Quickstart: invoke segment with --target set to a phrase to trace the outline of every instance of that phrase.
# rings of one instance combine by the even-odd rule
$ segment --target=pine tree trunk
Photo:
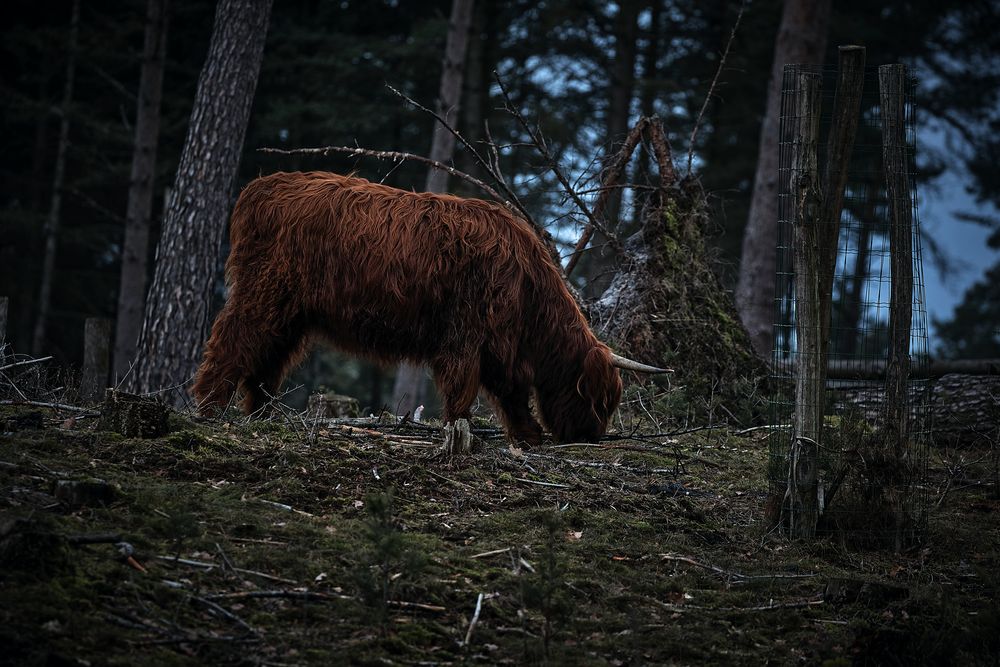
[[[169,0],[148,0],[143,57],[138,98],[135,136],[122,255],[121,275],[118,300],[114,356],[114,376],[121,378],[128,372],[142,323],[147,277],[148,244],[156,161],[166,42]]]
[[[157,250],[153,281],[147,299],[136,367],[130,377],[133,390],[146,392],[180,386],[188,382],[196,369],[209,324],[220,251],[264,47],[272,0],[220,0],[206,63],[201,71],[186,139]],[[186,401],[186,393],[174,391],[170,400],[177,405]]]
[[[453,0],[437,107],[438,114],[454,126],[458,113],[461,94],[464,68],[473,7],[473,0]],[[416,408],[426,401],[428,387],[426,374],[420,366],[402,363],[397,372],[390,408],[401,414],[413,414]],[[446,163],[451,160],[454,152],[455,138],[447,129],[436,123],[429,158]],[[443,192],[447,190],[448,174],[442,170],[430,169],[425,188],[428,192]]]
[[[778,210],[777,186],[778,170],[778,138],[780,115],[782,73],[784,64],[810,64],[822,62],[826,49],[831,0],[786,0],[776,42],[766,107],[760,134],[759,154],[749,215],[743,238],[739,279],[736,294],[736,300],[741,319],[751,338],[755,351],[764,358],[769,358],[772,351],[772,338]]]
[[[65,176],[66,157],[69,141],[69,114],[73,96],[79,27],[80,0],[74,0],[72,9],[68,55],[63,95],[60,108],[60,129],[49,212],[45,223],[44,234],[45,241],[37,317],[33,336],[32,351],[34,355],[39,356],[45,343],[47,322],[49,316],[51,301],[51,294],[60,221],[63,183]]]

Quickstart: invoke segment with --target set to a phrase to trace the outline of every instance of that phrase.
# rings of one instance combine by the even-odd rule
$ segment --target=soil
[[[310,425],[291,415],[269,421],[203,420],[172,412],[167,436],[133,439],[97,429],[95,418],[31,406],[4,406],[0,417],[0,663],[27,665],[255,664],[260,665],[539,663],[586,665],[997,664],[1000,653],[1000,536],[994,453],[971,449],[934,452],[929,475],[932,513],[923,545],[904,553],[859,550],[834,536],[806,543],[763,532],[767,463],[766,428],[737,433],[728,428],[675,429],[634,439],[619,434],[598,445],[547,446],[525,452],[510,448],[494,424],[477,420],[474,452],[448,458],[439,452],[440,426],[365,423]],[[55,495],[57,486],[80,492]]]

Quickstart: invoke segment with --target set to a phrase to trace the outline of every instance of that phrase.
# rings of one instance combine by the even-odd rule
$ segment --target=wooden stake
[[[883,145],[883,160],[890,214],[889,236],[891,275],[891,292],[889,328],[889,351],[886,375],[885,413],[886,445],[892,449],[893,458],[898,459],[905,452],[908,430],[907,386],[910,368],[909,344],[912,321],[912,293],[913,289],[912,248],[913,223],[912,218],[912,204],[905,132],[905,108],[904,97],[906,73],[904,64],[880,66],[879,75]]]
[[[821,77],[817,73],[799,73],[796,83],[797,101],[794,135],[792,139],[791,194],[795,197],[794,232],[794,260],[796,303],[797,367],[794,418],[794,439],[789,459],[789,532],[792,537],[810,537],[814,535],[818,517],[816,447],[801,447],[803,443],[818,443],[821,434],[825,393],[825,347],[822,341],[822,313],[821,266],[817,235],[817,224],[821,199],[818,176],[817,151],[819,130]]]

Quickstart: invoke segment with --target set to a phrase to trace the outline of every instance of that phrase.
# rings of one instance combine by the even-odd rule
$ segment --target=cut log
[[[168,422],[168,407],[152,398],[130,394],[112,389],[107,389],[98,425],[98,429],[113,431],[127,437],[153,438],[164,435],[169,431]]]
[[[318,393],[310,396],[308,403],[308,416],[313,419],[321,419],[351,417],[358,417],[360,413],[358,400],[350,396],[333,393]]]
[[[991,444],[1000,440],[1000,375],[976,375],[948,374],[925,383],[911,383],[908,403],[912,410],[913,431],[923,431],[929,434],[930,444],[962,446]],[[838,412],[853,408],[865,419],[874,423],[883,409],[884,395],[869,384],[841,382],[834,384],[832,395]]]

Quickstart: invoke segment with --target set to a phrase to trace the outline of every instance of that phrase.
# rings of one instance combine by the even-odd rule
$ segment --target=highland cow
[[[529,402],[533,395],[541,420],[559,441],[594,440],[604,434],[622,393],[622,382],[616,366],[656,371],[617,356],[593,334],[546,249],[526,222],[496,203],[437,194],[408,192],[358,178],[320,172],[271,174],[252,181],[240,194],[231,221],[231,251],[225,268],[230,295],[213,326],[192,391],[204,413],[226,406],[239,391],[245,413],[260,409],[278,389],[287,370],[300,359],[312,339],[325,339],[339,349],[382,363],[408,361],[427,364],[443,397],[445,422],[468,417],[480,387],[485,390],[513,441],[540,444],[543,435]]]

